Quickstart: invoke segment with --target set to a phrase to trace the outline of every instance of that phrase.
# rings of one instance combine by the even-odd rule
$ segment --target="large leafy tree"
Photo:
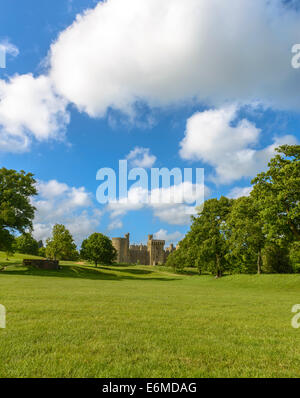
[[[266,239],[263,229],[264,223],[260,215],[259,210],[260,210],[259,203],[251,197],[242,197],[234,201],[231,211],[227,220],[230,251],[229,258],[232,263],[236,257],[239,268],[240,266],[240,271],[251,271],[253,260],[257,262],[257,273],[260,274],[262,269],[262,251],[265,245]]]
[[[270,240],[279,242],[286,241],[300,241],[300,145],[283,145],[276,149],[277,154],[269,163],[269,169],[265,172],[261,173],[253,180],[254,188],[251,194],[260,204],[260,214],[264,222],[264,230]]]
[[[36,255],[40,254],[39,253],[39,246],[38,242],[34,239],[32,235],[28,233],[25,233],[16,238],[15,243],[15,250],[20,253]]]
[[[85,240],[82,243],[80,255],[83,259],[93,262],[96,266],[96,268],[98,264],[111,264],[116,258],[116,250],[113,246],[111,240],[106,236],[100,233],[94,233]]]
[[[52,237],[47,239],[46,244],[46,256],[53,259],[58,260],[76,260],[78,257],[78,253],[73,238],[71,234],[65,226],[60,224],[56,224],[53,228],[52,233]]]
[[[226,259],[226,255],[228,251],[228,246],[226,237],[227,223],[227,219],[231,209],[233,201],[223,196],[219,199],[213,199],[207,200],[204,204],[203,209],[199,216],[193,219],[193,223],[189,235],[189,243],[194,246],[194,253],[197,253],[196,264],[198,265],[199,271],[208,271],[217,275],[217,277],[221,277],[224,271],[226,270],[228,263]]]
[[[34,217],[34,213],[35,209],[30,200],[32,196],[36,195],[37,192],[35,184],[36,182],[33,177],[33,174],[22,171],[18,172],[14,170],[9,170],[5,168],[0,168],[0,231],[5,236],[4,230],[9,231],[17,231],[21,233],[25,232],[25,230],[32,230],[32,221]]]

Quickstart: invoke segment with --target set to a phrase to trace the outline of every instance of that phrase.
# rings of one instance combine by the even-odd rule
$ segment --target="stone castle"
[[[168,248],[164,249],[165,244],[165,240],[157,240],[153,239],[153,235],[148,235],[148,240],[147,245],[130,245],[130,235],[131,234],[127,233],[124,238],[112,238],[112,243],[117,251],[117,262],[120,263],[136,264],[149,265],[155,265],[164,264],[169,254],[175,250],[176,250],[172,243]]]

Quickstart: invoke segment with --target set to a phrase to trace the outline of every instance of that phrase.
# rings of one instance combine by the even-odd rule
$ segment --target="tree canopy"
[[[76,260],[78,257],[78,253],[73,238],[71,234],[65,226],[60,224],[56,224],[53,228],[52,233],[52,237],[47,239],[46,244],[46,256],[52,259],[57,260]]]
[[[24,233],[15,239],[15,250],[20,253],[36,255],[40,254],[39,253],[39,245],[37,241],[33,238],[31,234],[27,233]]]
[[[32,196],[37,195],[36,182],[33,177],[33,174],[22,171],[18,172],[14,170],[9,170],[5,168],[0,168],[0,229],[16,230],[22,233],[27,229],[32,229],[32,221],[34,217],[34,213],[35,209],[30,200]]]
[[[94,262],[95,265],[102,264],[111,264],[116,258],[116,250],[113,246],[111,240],[106,236],[100,233],[94,233],[85,240],[82,243],[80,255],[83,259]]]
[[[228,243],[230,247],[230,251],[228,257],[232,263],[236,259],[238,260],[238,264],[243,265],[242,271],[251,272],[254,261],[256,261],[257,267],[257,272],[260,274],[262,270],[262,251],[265,245],[266,239],[265,235],[263,232],[264,223],[260,215],[260,208],[258,203],[251,197],[242,197],[234,201],[233,205],[227,220],[227,235],[229,239]]]
[[[277,154],[269,163],[269,169],[265,172],[261,173],[253,180],[254,188],[251,194],[260,205],[260,214],[264,222],[264,230],[270,240],[276,241],[280,241],[284,240],[291,241],[295,240],[300,241],[300,145],[283,145],[276,149]]]
[[[191,228],[183,241],[179,243],[179,248],[168,257],[167,264],[177,269],[187,266],[194,266],[198,267],[199,272],[209,272],[213,273],[218,277],[222,276],[223,272],[228,268],[228,262],[226,258],[227,251],[226,228],[226,221],[231,209],[233,201],[225,197],[218,199],[211,199],[206,201],[202,209],[197,217],[193,217]]]
[[[10,170],[2,167],[0,170],[0,249],[9,252],[13,252],[14,234],[16,231],[22,233],[32,229],[32,221],[34,217],[35,208],[31,203],[31,197],[37,194],[36,187],[36,182],[33,177],[33,174],[22,171]]]
[[[232,205],[232,200],[231,200],[223,196],[219,199],[211,199],[206,201],[202,211],[196,219],[195,217],[191,232],[196,234],[200,244],[198,250],[198,266],[207,271],[214,273],[218,277],[220,277],[226,269],[228,264],[226,258],[227,249],[226,234],[226,221]]]

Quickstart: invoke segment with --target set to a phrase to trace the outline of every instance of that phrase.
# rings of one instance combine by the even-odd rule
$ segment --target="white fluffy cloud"
[[[121,220],[113,220],[108,226],[108,231],[110,231],[120,229],[123,227],[123,224]]]
[[[153,213],[155,217],[159,218],[162,222],[166,222],[170,225],[186,225],[190,224],[191,214],[194,214],[195,209],[185,204],[172,204],[168,205],[166,204],[164,205],[157,206],[153,208]]]
[[[233,187],[235,188],[231,189],[227,196],[229,197],[227,198],[237,199],[244,196],[249,196],[252,190],[252,187]]]
[[[168,231],[164,229],[161,229],[154,234],[154,239],[165,240],[167,245],[168,244],[172,243],[176,243],[180,240],[183,239],[184,236],[185,235],[178,231],[172,233],[168,233]]]
[[[161,106],[192,98],[214,105],[229,101],[251,102],[258,100],[278,108],[299,108],[299,88],[300,75],[291,66],[291,47],[299,39],[299,11],[280,0],[188,0],[108,0],[78,16],[73,24],[61,33],[52,47],[49,55],[50,75],[59,93],[91,116],[103,116],[109,107],[132,113],[132,105],[138,100],[146,101],[150,106]]]
[[[238,110],[236,106],[228,106],[228,107],[196,113],[187,120],[185,136],[181,143],[180,155],[183,159],[190,160],[201,161],[214,167],[215,171],[215,175],[211,177],[216,183],[230,183],[243,177],[251,177],[266,167],[268,161],[274,153],[275,148],[279,145],[284,143],[288,143],[292,144],[296,143],[296,138],[292,136],[285,136],[278,138],[274,137],[274,143],[266,148],[258,150],[255,148],[259,142],[260,130],[252,123],[245,119],[238,121],[236,125],[232,125],[236,118]]]
[[[45,76],[41,76],[36,78],[30,74],[25,75],[17,75],[11,78],[7,81],[0,79],[0,151],[22,152],[28,149],[30,145],[32,137],[39,141],[54,139],[62,139],[65,128],[69,121],[69,115],[66,109],[66,101],[57,95],[53,90],[51,80]]]
[[[95,231],[99,225],[102,213],[97,209],[93,207],[91,196],[83,187],[78,188],[74,187],[70,187],[66,184],[54,180],[47,182],[40,181],[37,186],[39,195],[33,203],[37,210],[34,222],[34,230],[33,234],[37,240],[44,240],[51,236],[51,232],[54,224],[61,223],[65,225],[70,231],[74,238],[76,243],[80,244],[82,240]]]
[[[38,190],[41,197],[48,199],[54,198],[60,196],[66,192],[69,188],[67,184],[59,182],[55,180],[51,180],[47,182],[40,181],[38,184]]]
[[[153,155],[150,152],[150,148],[136,147],[127,155],[126,159],[130,162],[130,165],[134,167],[147,168],[151,168],[154,164],[155,163],[157,158]]]

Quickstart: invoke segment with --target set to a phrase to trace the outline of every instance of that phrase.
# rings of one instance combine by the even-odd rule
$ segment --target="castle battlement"
[[[142,250],[147,251],[147,246],[140,244],[142,245],[130,245],[129,249],[132,250]]]
[[[161,245],[165,246],[165,241],[161,240],[152,240],[151,243],[153,245]]]

